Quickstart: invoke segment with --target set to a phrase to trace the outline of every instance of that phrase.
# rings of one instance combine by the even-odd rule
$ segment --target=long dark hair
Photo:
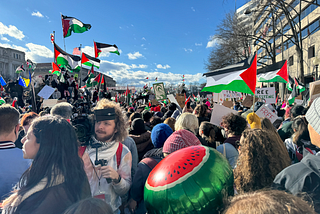
[[[225,140],[221,132],[220,128],[208,122],[204,121],[205,122],[202,122],[199,128],[199,130],[203,131],[203,135],[202,136],[206,142],[207,142],[210,147],[216,148],[215,140],[221,143]]]
[[[310,138],[308,128],[308,123],[305,117],[296,117],[293,121],[292,125],[292,129],[295,130],[295,134],[293,138],[293,142],[299,147],[300,147],[305,144],[300,140],[310,141]]]
[[[38,184],[43,178],[47,178],[47,183],[45,188],[48,188],[54,184],[63,176],[66,189],[65,190],[71,201],[75,202],[79,201],[88,182],[83,166],[83,163],[78,154],[78,146],[76,134],[74,129],[64,118],[57,116],[47,116],[45,117],[37,118],[32,123],[30,129],[36,137],[36,142],[40,144],[39,150],[36,155],[31,166],[26,171],[22,176],[19,182],[19,188],[18,195],[22,196],[27,192]]]

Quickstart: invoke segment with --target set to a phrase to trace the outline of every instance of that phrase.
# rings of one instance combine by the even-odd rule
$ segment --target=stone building
[[[14,79],[18,78],[19,75],[15,73],[16,69],[21,65],[26,66],[25,63],[25,53],[21,51],[14,49],[2,47],[0,45],[0,73],[5,80]],[[28,75],[21,73],[21,76],[27,77]]]

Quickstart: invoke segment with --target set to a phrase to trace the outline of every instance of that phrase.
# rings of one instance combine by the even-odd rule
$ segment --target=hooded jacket
[[[137,135],[129,134],[130,137],[135,141],[137,148],[139,161],[141,161],[145,153],[153,148],[155,148],[154,147],[151,140],[151,132],[149,131],[147,131],[139,135]]]
[[[316,212],[320,214],[320,155],[318,152],[317,155],[308,154],[298,163],[292,165],[286,168],[279,173],[274,180],[273,187],[280,190],[286,190],[295,195],[305,192],[312,198],[314,207]]]

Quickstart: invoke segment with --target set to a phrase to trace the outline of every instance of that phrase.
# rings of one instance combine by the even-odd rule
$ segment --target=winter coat
[[[131,172],[132,158],[131,153],[128,148],[124,144],[123,147],[119,169],[117,166],[117,161],[116,152],[120,143],[113,141],[108,143],[97,141],[93,136],[90,142],[99,143],[103,145],[98,149],[98,158],[103,159],[107,161],[107,165],[112,167],[113,169],[117,171],[121,178],[120,182],[116,184],[115,182],[108,183],[105,178],[101,177],[101,171],[96,168],[98,167],[93,168],[96,158],[96,149],[89,146],[86,149],[82,157],[84,164],[84,168],[88,178],[91,190],[92,196],[103,195],[105,199],[111,206],[113,211],[117,212],[122,203],[120,196],[124,195],[129,191],[131,183]],[[100,187],[99,184],[99,177],[100,179]]]
[[[135,141],[137,148],[138,153],[139,161],[141,161],[145,153],[150,150],[154,148],[154,147],[151,140],[151,133],[150,131],[146,131],[140,135],[135,135],[129,134],[130,137]]]
[[[136,173],[133,180],[132,186],[130,192],[130,197],[137,202],[137,206],[134,213],[137,214],[143,214],[147,213],[147,211],[144,202],[144,189],[145,183],[150,172],[151,172],[152,168],[141,161],[138,165]],[[152,158],[157,162],[159,163],[164,157],[163,158],[162,148],[156,148],[158,149],[153,149],[149,151],[145,154],[143,158]]]
[[[309,154],[304,157],[300,162],[292,165],[286,168],[279,173],[276,177],[273,182],[273,187],[280,190],[286,190],[295,195],[302,193],[307,193],[313,200],[315,211],[320,214],[320,154],[314,155]]]

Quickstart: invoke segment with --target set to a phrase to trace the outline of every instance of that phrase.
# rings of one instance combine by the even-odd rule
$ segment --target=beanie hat
[[[132,121],[131,129],[130,132],[129,130],[130,134],[136,135],[140,135],[145,132],[146,132],[144,121],[140,118],[137,118]]]
[[[190,146],[201,145],[200,141],[199,140],[192,132],[182,129],[174,132],[168,137],[163,146],[163,153],[167,153],[170,154],[180,149],[185,148]]]
[[[250,112],[247,116],[247,120],[250,125],[251,129],[261,129],[261,121],[258,115],[253,112],[251,114]]]
[[[320,98],[316,98],[312,103],[309,109],[306,114],[306,118],[308,122],[316,132],[320,135]]]
[[[161,112],[156,112],[155,111],[154,116],[161,117],[159,118],[163,117],[163,113]]]
[[[167,139],[173,132],[169,125],[161,123],[162,124],[157,124],[157,125],[153,127],[151,134],[151,139],[153,144],[155,148],[162,148],[164,143]]]

